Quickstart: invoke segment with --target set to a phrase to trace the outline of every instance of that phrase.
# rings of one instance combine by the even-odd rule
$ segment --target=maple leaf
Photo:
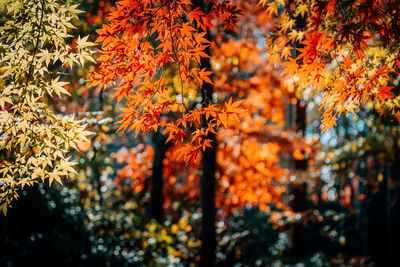
[[[299,70],[299,66],[296,61],[296,59],[290,58],[289,59],[289,60],[285,62],[282,63],[282,65],[286,67],[283,72],[283,74],[288,73],[289,76],[294,76],[297,72]]]
[[[346,57],[343,57],[343,64],[344,64],[343,66],[347,69],[351,69],[351,65],[353,64],[355,60],[354,57],[352,60],[351,55],[351,53],[347,53]]]
[[[205,139],[202,144],[203,151],[205,151],[207,147],[213,148],[212,147],[211,142],[213,141],[209,139]]]
[[[188,15],[190,19],[190,20],[192,23],[194,19],[197,23],[201,24],[202,23],[201,18],[203,16],[205,16],[205,13],[200,10],[200,7],[196,7],[196,8],[189,12]]]
[[[295,14],[300,14],[302,18],[303,17],[305,16],[303,15],[307,14],[305,13],[309,11],[309,6],[307,4],[301,3],[303,4],[298,5],[296,8]]]
[[[199,74],[198,79],[198,80],[201,87],[203,83],[203,81],[209,83],[209,84],[213,84],[212,80],[208,77],[214,73],[211,71],[206,71],[206,69],[204,68],[200,70],[199,69],[198,76]]]
[[[389,91],[393,89],[395,87],[393,86],[382,86],[379,90],[376,96],[382,103],[386,98],[393,98],[393,96]]]
[[[381,61],[380,65],[375,74],[377,76],[382,76],[388,73],[389,71],[387,70],[388,66],[387,64],[383,65]]]

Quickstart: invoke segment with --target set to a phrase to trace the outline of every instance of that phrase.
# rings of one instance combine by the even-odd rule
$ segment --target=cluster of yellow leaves
[[[93,61],[91,47],[95,43],[88,42],[86,37],[77,39],[75,51],[71,51],[65,39],[71,37],[68,32],[74,26],[70,23],[80,12],[72,1],[15,1],[5,0],[0,2],[0,11],[3,22],[0,26],[0,153],[1,157],[0,170],[0,209],[5,214],[12,201],[18,198],[20,190],[27,186],[32,186],[36,183],[47,181],[51,185],[54,181],[61,183],[61,178],[76,172],[72,167],[75,163],[69,161],[68,150],[72,148],[77,149],[78,143],[86,141],[89,134],[82,122],[77,120],[72,116],[60,116],[51,111],[45,102],[49,97],[69,94],[65,88],[67,84],[55,70],[61,62],[62,68],[56,70],[62,70],[75,64],[83,65],[85,60]]]
[[[151,249],[151,251],[158,253],[161,255],[166,254],[171,256],[174,258],[181,258],[185,259],[192,258],[197,261],[199,260],[198,251],[201,245],[201,241],[195,238],[191,233],[193,229],[191,224],[194,223],[192,217],[191,219],[188,214],[183,216],[175,223],[167,226],[154,222],[148,223],[146,226],[146,230],[142,236],[142,247],[146,250]],[[162,258],[154,260],[156,263],[164,265],[168,263],[162,262]],[[189,266],[195,266],[195,263],[190,263]]]

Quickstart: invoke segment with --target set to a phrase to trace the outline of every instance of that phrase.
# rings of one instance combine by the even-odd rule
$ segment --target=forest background
[[[6,266],[42,265],[159,266],[276,266],[301,264],[305,266],[395,266],[398,261],[400,227],[399,190],[400,168],[399,104],[400,32],[400,1],[119,1],[80,0],[77,7],[70,1],[58,1],[5,1],[0,1],[1,23],[0,105],[1,135],[0,146],[1,178],[0,260]]]

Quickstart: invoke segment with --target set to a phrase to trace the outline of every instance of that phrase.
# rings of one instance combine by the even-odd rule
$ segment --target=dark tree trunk
[[[216,181],[215,177],[216,167],[216,139],[214,134],[211,134],[207,137],[213,141],[213,148],[207,148],[203,155],[203,174],[201,182],[201,196],[202,218],[202,223],[201,239],[202,243],[200,256],[201,256],[200,266],[213,266],[214,264],[216,245],[215,220],[215,187]]]
[[[201,205],[202,211],[201,234],[201,238],[202,244],[200,254],[200,266],[209,267],[215,264],[216,239],[215,224],[215,216],[216,212],[215,205],[215,190],[216,180],[215,175],[217,166],[216,163],[216,158],[217,142],[215,134],[209,133],[206,137],[212,141],[212,147],[208,148],[204,151],[202,160],[203,174],[201,180]],[[203,83],[201,90],[203,103],[203,108],[213,103],[213,84]],[[209,7],[205,5],[204,0],[193,0],[194,8],[199,7],[203,12],[207,14],[209,10]],[[207,71],[211,71],[211,64],[209,58],[201,58],[201,68],[206,68]],[[203,127],[207,127],[207,121],[204,115],[202,121]],[[205,38],[211,42],[211,39],[208,30]],[[204,52],[211,56],[211,52],[209,48],[206,48]]]
[[[400,191],[399,187],[400,181],[400,149],[399,145],[400,135],[399,125],[396,123],[396,129],[393,138],[394,148],[393,146],[394,154],[394,161],[391,167],[391,176],[392,180],[390,182],[388,177],[385,178],[386,187],[387,192],[386,199],[386,213],[387,221],[386,225],[387,241],[386,260],[387,258],[386,266],[396,266],[396,263],[400,263],[400,256],[398,252],[400,248],[400,245],[398,241],[400,238]]]
[[[161,223],[163,219],[163,209],[164,199],[162,189],[163,191],[163,161],[167,147],[165,143],[166,139],[164,135],[160,132],[156,132],[153,136],[153,144],[154,154],[152,170],[151,191],[150,216],[150,218],[155,220]]]
[[[208,148],[204,151],[202,160],[203,170],[203,175],[201,181],[201,195],[202,217],[202,229],[201,238],[202,242],[201,253],[201,259],[200,266],[213,266],[214,264],[216,245],[215,222],[215,189],[216,181],[215,174],[217,166],[216,165],[216,156],[217,142],[215,134],[209,132],[207,138],[211,140],[212,147]],[[207,106],[212,103],[213,86],[207,83],[203,83],[202,90],[203,107]],[[210,60],[203,58],[201,62],[201,68],[206,68],[207,70],[211,70]],[[205,117],[202,118],[203,123],[203,127],[207,127],[207,121]],[[208,32],[205,38],[210,39]],[[205,52],[210,55],[209,48]]]

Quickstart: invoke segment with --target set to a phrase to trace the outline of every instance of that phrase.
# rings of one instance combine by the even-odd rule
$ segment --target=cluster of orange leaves
[[[338,0],[328,1],[311,1],[297,0],[293,2],[271,0],[273,1],[261,1],[267,8],[269,14],[274,21],[275,26],[267,42],[269,49],[269,59],[271,63],[283,65],[288,78],[292,78],[295,86],[299,91],[308,87],[318,93],[323,92],[323,99],[320,104],[324,111],[321,128],[324,132],[336,124],[337,117],[344,113],[355,113],[354,109],[362,106],[366,103],[379,103],[378,110],[381,114],[392,113],[396,118],[400,118],[399,107],[391,92],[394,87],[392,82],[394,77],[398,76],[398,71],[400,67],[400,55],[398,51],[400,34],[399,1],[373,0],[343,1]]]
[[[291,175],[288,170],[281,167],[279,163],[282,145],[279,141],[260,142],[257,138],[248,136],[238,137],[232,129],[223,129],[219,135],[219,144],[217,154],[217,163],[216,206],[220,211],[220,216],[227,216],[239,208],[249,204],[262,210],[269,211],[272,203],[278,209],[289,210],[282,197],[286,190],[284,177]],[[197,162],[186,163],[177,152],[180,148],[174,147],[166,152],[163,162],[163,173],[164,185],[163,189],[164,201],[164,208],[168,216],[172,216],[177,204],[186,208],[199,206],[200,194],[201,165]],[[130,151],[123,149],[111,155],[120,164],[126,165],[118,171],[115,182],[119,191],[131,192],[145,196],[143,201],[149,201],[147,192],[150,192],[153,159],[154,153],[153,148],[149,145],[140,145]],[[305,146],[300,142],[295,143],[284,149],[290,151],[300,146],[311,154],[312,144]],[[304,158],[303,150],[297,152]],[[228,138],[229,142],[222,142]]]
[[[248,204],[256,206],[265,211],[269,211],[269,204],[273,203],[279,208],[285,207],[280,195],[285,192],[285,187],[281,184],[279,176],[285,171],[277,166],[279,145],[271,142],[259,147],[257,140],[253,139],[233,147],[219,147],[217,155],[218,166],[216,192],[216,207],[220,209],[223,216],[228,215],[233,211]],[[167,151],[163,164],[163,177],[165,186],[163,188],[165,214],[173,214],[174,203],[187,207],[198,207],[200,198],[201,164],[194,162],[186,163],[178,154],[175,147]],[[123,149],[111,156],[120,164],[127,164],[118,171],[115,182],[119,190],[147,196],[142,200],[149,201],[148,197],[149,187],[152,173],[152,165],[154,152],[151,146],[140,145],[130,151]]]
[[[267,48],[257,46],[258,40],[253,38],[253,32],[249,31],[236,41],[232,40],[222,43],[216,43],[213,49],[213,56],[219,67],[215,81],[215,88],[223,96],[240,96],[246,98],[241,105],[245,110],[238,115],[239,120],[232,123],[231,127],[222,129],[218,132],[218,141],[219,145],[217,153],[218,173],[218,183],[216,203],[217,207],[226,209],[231,211],[249,204],[256,206],[265,211],[269,211],[272,203],[277,209],[288,209],[287,205],[283,201],[282,195],[286,189],[287,178],[292,175],[286,164],[291,154],[297,160],[301,160],[313,154],[315,147],[304,139],[298,137],[290,126],[285,124],[287,103],[293,100],[294,95],[280,78],[281,74],[272,67],[263,63],[262,56]],[[244,16],[239,26],[267,30],[268,21],[264,17],[264,13],[261,8],[250,3],[243,3],[243,9],[252,10],[250,17]],[[252,73],[251,78],[243,78],[243,73]],[[254,26],[254,15],[258,19]]]
[[[203,107],[191,108],[189,99],[184,99],[186,85],[194,83],[198,85],[200,95],[203,83],[212,83],[212,72],[200,67],[202,58],[210,58],[206,51],[210,42],[206,37],[207,29],[213,26],[212,21],[217,19],[223,21],[227,27],[233,27],[240,11],[227,2],[219,3],[215,2],[211,11],[207,15],[192,4],[190,0],[163,0],[159,1],[149,0],[134,1],[122,0],[116,3],[116,10],[111,12],[107,18],[110,22],[97,31],[99,36],[96,42],[101,43],[100,55],[97,60],[100,64],[99,70],[92,73],[90,80],[92,86],[98,86],[101,90],[109,85],[114,85],[115,92],[114,96],[120,102],[125,99],[120,122],[120,130],[135,130],[136,135],[141,132],[157,131],[159,127],[165,128],[164,132],[169,135],[168,141],[185,143],[179,152],[186,162],[199,159],[200,151],[212,145],[206,135],[210,132],[215,132],[221,124],[226,126],[229,120],[234,120],[240,111],[238,102],[229,102],[224,105],[210,105]],[[171,111],[177,104],[181,106],[182,114],[177,114]],[[179,81],[178,89],[172,86],[170,81],[176,77]],[[208,122],[207,128],[202,125],[202,115]]]
[[[117,152],[119,153],[112,153],[111,157],[116,159],[117,164],[128,164],[121,169],[117,171],[117,176],[114,182],[116,185],[118,190],[124,192],[128,192],[139,193],[143,191],[145,187],[146,181],[151,174],[152,164],[154,152],[151,146],[140,145],[129,151],[125,148]],[[129,176],[129,180],[125,179]]]

